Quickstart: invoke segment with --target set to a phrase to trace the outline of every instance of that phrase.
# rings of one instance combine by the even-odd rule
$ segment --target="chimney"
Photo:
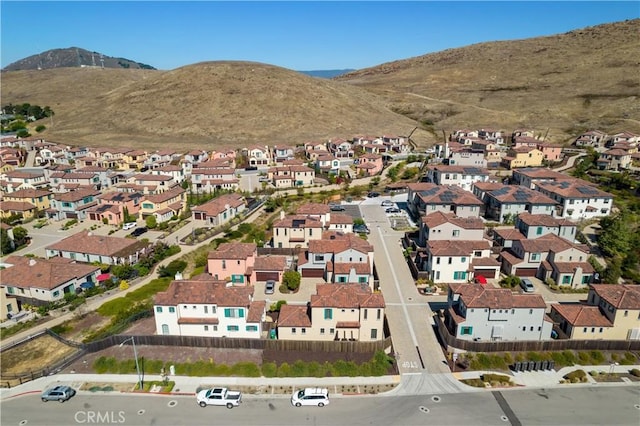
[[[285,214],[284,210],[281,210],[280,214],[280,218],[281,220],[285,218]]]
[[[32,266],[36,265],[37,261],[36,260],[32,258],[33,259],[30,259],[28,264],[30,265],[28,266]]]

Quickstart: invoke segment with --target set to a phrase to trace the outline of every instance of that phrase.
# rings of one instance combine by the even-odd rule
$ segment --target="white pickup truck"
[[[241,391],[235,391],[224,388],[220,388],[214,388],[202,390],[197,393],[197,402],[201,407],[205,407],[209,405],[221,406],[225,406],[230,409],[240,405],[242,397]]]

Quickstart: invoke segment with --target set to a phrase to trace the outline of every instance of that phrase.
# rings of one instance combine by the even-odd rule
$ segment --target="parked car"
[[[358,233],[362,233],[369,234],[370,232],[369,228],[365,225],[354,225],[353,230],[354,232]]]
[[[330,210],[333,211],[344,211],[345,209],[345,207],[340,204],[331,204],[330,206]]]
[[[137,228],[128,235],[130,235],[134,237],[137,237],[147,232],[149,230],[145,227],[139,227]]]
[[[137,223],[135,222],[127,222],[129,223],[124,223],[122,228],[123,230],[127,230],[135,228],[137,225]]]
[[[381,206],[390,207],[394,206],[396,204],[393,201],[389,200],[384,200],[383,202],[382,200]]]
[[[380,193],[376,192],[369,192],[367,195],[368,198],[372,198],[379,197],[380,195]]]
[[[401,213],[401,210],[399,208],[395,207],[390,207],[385,210],[386,213]]]
[[[268,280],[265,285],[265,294],[274,294],[275,288],[275,284],[276,284],[274,280]]]
[[[53,401],[57,401],[62,403],[68,400],[76,394],[76,392],[73,388],[64,385],[60,385],[46,390],[41,394],[41,400],[44,402]]]
[[[324,388],[306,388],[298,391],[294,390],[291,400],[292,405],[297,407],[306,406],[315,406],[322,407],[329,404],[329,396],[328,389]]]
[[[220,406],[225,406],[230,409],[240,405],[242,399],[242,395],[240,391],[235,391],[224,388],[213,388],[209,389],[204,389],[197,393],[197,402],[201,407],[205,407],[209,405]]]
[[[520,285],[524,292],[531,293],[531,292],[535,292],[535,288],[533,284],[530,279],[525,278],[521,278]]]

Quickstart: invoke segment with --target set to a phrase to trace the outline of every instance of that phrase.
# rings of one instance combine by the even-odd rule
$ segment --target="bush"
[[[631,370],[630,369],[629,373],[634,376],[636,377],[640,377],[640,369],[635,368]]]
[[[569,380],[574,383],[576,383],[580,381],[587,376],[586,372],[583,370],[576,370],[574,371],[569,373],[562,377],[565,379]]]
[[[470,386],[482,388],[486,388],[486,385],[484,381],[478,378],[473,378],[475,379],[465,379],[460,381],[465,384]]]
[[[283,284],[291,291],[295,291],[299,288],[301,280],[301,276],[299,272],[290,270],[283,273]]]
[[[491,382],[493,387],[493,382],[504,383],[511,383],[511,379],[507,376],[498,374],[492,374],[489,373],[481,375],[481,379],[485,382]]]

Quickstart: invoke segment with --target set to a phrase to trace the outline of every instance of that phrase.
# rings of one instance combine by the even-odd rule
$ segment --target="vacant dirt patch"
[[[28,342],[10,349],[2,353],[2,362],[0,368],[1,375],[25,373],[32,371],[39,371],[45,366],[49,366],[75,353],[78,349],[66,345],[48,335],[44,335]]]

